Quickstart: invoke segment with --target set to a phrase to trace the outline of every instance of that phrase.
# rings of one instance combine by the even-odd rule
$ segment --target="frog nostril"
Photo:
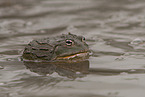
[[[84,41],[86,40],[83,36],[82,41],[82,42],[86,42]]]

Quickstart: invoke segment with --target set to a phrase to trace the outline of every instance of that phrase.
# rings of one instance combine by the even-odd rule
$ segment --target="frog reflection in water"
[[[26,46],[22,56],[24,61],[39,61],[43,62],[50,61],[58,61],[71,62],[83,60],[88,58],[89,56],[89,52],[88,54],[89,49],[87,43],[86,45],[85,39],[84,37],[75,35],[70,33],[66,34],[62,34],[61,36],[47,38],[34,40],[31,42]]]
[[[29,61],[25,62],[24,63],[24,64],[28,70],[29,69],[32,72],[36,73],[40,75],[43,75],[44,76],[53,74],[55,71],[58,75],[62,76],[66,76],[64,77],[70,78],[72,79],[85,77],[87,73],[88,75],[89,71],[89,62],[88,60],[84,60],[84,61],[77,62],[65,63],[60,63],[56,64],[58,63],[48,62],[27,62]]]

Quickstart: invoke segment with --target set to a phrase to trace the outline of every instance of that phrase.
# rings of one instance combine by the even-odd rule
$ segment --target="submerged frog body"
[[[75,35],[70,33],[66,34],[63,34],[59,36],[46,38],[42,39],[39,39],[31,41],[25,48],[22,56],[24,61],[63,61],[67,62],[65,61],[83,60],[88,58],[89,56],[89,52],[88,54],[89,49],[87,43],[86,45],[85,39],[84,37]]]

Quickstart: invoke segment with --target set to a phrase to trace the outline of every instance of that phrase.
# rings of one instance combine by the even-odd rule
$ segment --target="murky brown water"
[[[145,89],[145,43],[145,1],[143,0],[0,0],[0,97],[144,97],[145,95],[144,89]],[[47,68],[43,65],[37,64],[39,68],[24,63],[19,60],[23,49],[27,43],[33,39],[45,37],[49,36],[49,37],[62,34],[62,33],[71,32],[75,34],[85,36],[92,52],[92,55],[86,65],[76,65],[76,69],[68,67],[62,68],[61,66],[53,65]],[[52,75],[43,76],[47,73],[49,73]],[[79,72],[73,73],[74,70],[81,71]]]

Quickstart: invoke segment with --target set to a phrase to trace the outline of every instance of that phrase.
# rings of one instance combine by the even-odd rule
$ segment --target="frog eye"
[[[86,40],[85,37],[82,37],[82,41],[84,42]]]
[[[75,43],[71,40],[66,40],[66,45],[68,46],[70,46]]]

